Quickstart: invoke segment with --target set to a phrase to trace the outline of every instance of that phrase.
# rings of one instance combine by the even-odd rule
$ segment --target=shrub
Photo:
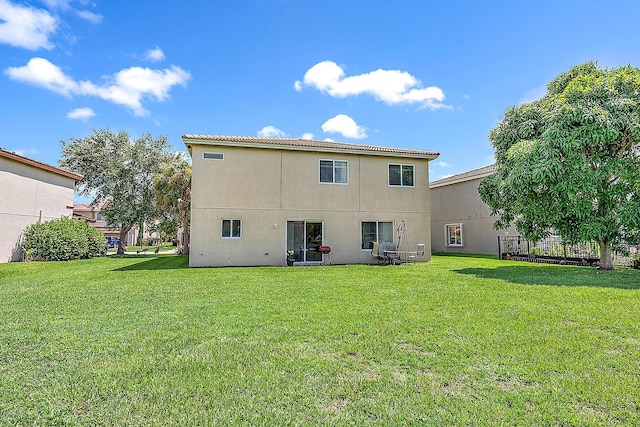
[[[543,252],[542,248],[535,246],[533,247],[531,247],[529,251],[529,255],[532,257],[540,256]]]
[[[82,221],[62,217],[62,218],[42,223],[33,224],[27,227],[23,234],[23,251],[34,259],[58,261],[89,258],[99,255],[104,252],[105,244],[105,239],[103,234],[95,228]]]

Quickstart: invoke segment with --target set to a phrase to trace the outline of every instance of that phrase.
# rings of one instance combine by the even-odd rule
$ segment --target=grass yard
[[[640,425],[640,270],[601,272],[594,269],[521,263],[474,257],[437,256],[429,263],[405,266],[355,266],[188,269],[186,256],[111,257],[85,261],[0,264],[0,425],[435,425]]]
[[[125,246],[125,252],[136,252],[145,251],[146,253],[153,254],[156,249],[158,249],[158,245],[146,245],[142,246]],[[174,251],[176,247],[169,243],[164,243],[159,246],[159,253]],[[116,253],[118,248],[116,247],[107,249],[109,253]]]

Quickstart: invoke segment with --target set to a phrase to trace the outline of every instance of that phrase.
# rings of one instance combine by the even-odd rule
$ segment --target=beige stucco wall
[[[318,221],[324,224],[324,244],[332,246],[331,263],[368,263],[374,261],[369,250],[361,250],[361,221],[392,221],[395,228],[404,220],[406,225],[407,249],[415,250],[418,243],[425,243],[427,248],[425,256],[420,261],[430,260],[429,184],[428,160],[354,154],[220,146],[192,145],[193,173],[190,266],[285,265],[287,221]],[[349,164],[349,185],[333,184],[320,184],[319,179],[319,159],[346,160]],[[414,164],[415,188],[388,187],[388,163]],[[221,219],[242,219],[242,239],[221,239]],[[202,159],[205,152],[224,153],[224,160]]]
[[[21,253],[18,245],[21,234],[25,227],[38,221],[40,217],[44,221],[71,215],[72,209],[66,207],[73,205],[74,179],[6,158],[0,157],[0,184],[3,188],[0,192],[0,262],[6,262],[21,259]]]
[[[480,178],[433,188],[431,188],[431,247],[433,252],[441,252],[479,254],[490,254],[497,255],[498,250],[497,237],[505,234],[504,230],[497,231],[492,227],[496,219],[490,215],[489,207],[480,199],[478,188],[481,178]],[[445,225],[462,223],[464,247],[446,246]],[[510,234],[517,234],[513,228]]]

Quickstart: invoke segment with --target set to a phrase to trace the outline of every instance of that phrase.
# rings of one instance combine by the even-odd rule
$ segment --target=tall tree
[[[596,241],[600,248],[600,269],[612,269],[612,245],[624,240],[631,242],[638,241],[640,225],[640,69],[630,66],[602,69],[593,62],[587,62],[559,75],[548,84],[546,94],[539,100],[508,108],[499,124],[490,132],[489,137],[496,151],[496,173],[484,179],[479,188],[481,197],[498,217],[495,228],[506,228],[514,224],[521,234],[532,240],[539,240],[553,232],[560,235],[566,242]]]
[[[164,135],[154,139],[148,132],[134,141],[128,133],[123,131],[116,133],[104,129],[94,130],[92,134],[84,138],[72,138],[62,142],[62,155],[61,166],[82,174],[84,178],[76,184],[80,194],[93,197],[92,205],[102,205],[102,212],[110,226],[120,227],[120,240],[118,254],[123,254],[127,234],[135,224],[153,221],[156,215],[155,197],[153,179],[170,155],[166,151],[168,143]]]
[[[176,153],[171,161],[167,162],[162,168],[160,172],[154,177],[155,193],[155,198],[157,209],[169,216],[177,218],[181,225],[182,231],[182,236],[181,245],[183,254],[189,254],[190,232],[191,185],[192,168],[186,156],[181,153]]]

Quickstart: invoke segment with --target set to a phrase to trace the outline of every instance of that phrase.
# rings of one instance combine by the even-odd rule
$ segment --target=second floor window
[[[388,179],[389,177],[389,186],[415,187],[414,170],[414,165],[396,164],[389,164]]]
[[[320,160],[319,174],[321,183],[348,184],[348,162],[341,160]]]

